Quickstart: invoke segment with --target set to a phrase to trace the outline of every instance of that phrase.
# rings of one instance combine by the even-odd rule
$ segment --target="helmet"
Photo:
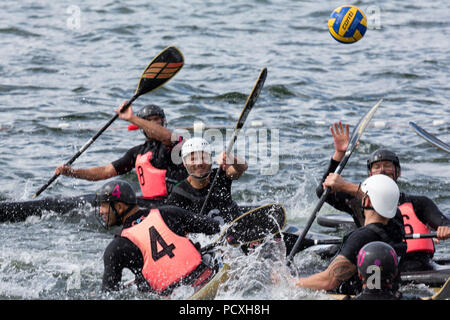
[[[378,174],[368,177],[361,185],[361,189],[364,193],[368,195],[375,211],[382,216],[389,219],[394,217],[396,213],[400,194],[399,189],[396,182],[389,177],[383,174]]]
[[[141,118],[145,119],[151,116],[158,116],[162,119],[163,125],[164,126],[166,126],[166,119],[165,114],[163,109],[156,105],[150,104],[145,106],[136,114],[136,115]]]
[[[372,153],[367,161],[367,166],[369,173],[371,170],[372,165],[376,162],[383,161],[391,161],[399,170],[400,168],[400,162],[398,157],[394,152],[384,149],[378,149]]]
[[[96,199],[98,203],[107,202],[122,202],[128,204],[135,205],[137,204],[136,195],[130,184],[124,181],[115,180],[117,181],[111,181],[102,186],[96,193]]]
[[[182,159],[186,158],[185,157],[193,152],[205,152],[209,154],[211,154],[211,147],[208,141],[202,138],[198,137],[194,137],[186,141],[183,145],[181,151]]]
[[[397,276],[398,270],[398,257],[394,249],[387,243],[380,241],[374,241],[363,246],[360,250],[357,257],[357,264],[358,272],[363,279],[370,277],[374,273],[369,266],[376,266],[380,268],[380,280],[385,283],[392,283],[392,280]]]

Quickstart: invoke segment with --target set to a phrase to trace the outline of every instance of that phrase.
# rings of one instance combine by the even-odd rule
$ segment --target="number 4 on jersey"
[[[151,249],[152,257],[155,262],[167,254],[171,258],[175,257],[173,251],[175,248],[174,244],[172,244],[168,245],[164,240],[160,234],[156,229],[156,228],[152,226],[149,230],[150,235]],[[162,249],[159,252],[158,249],[157,243],[159,243]]]

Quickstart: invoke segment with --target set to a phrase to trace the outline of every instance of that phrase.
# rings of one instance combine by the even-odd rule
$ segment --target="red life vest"
[[[163,169],[158,169],[153,166],[150,161],[152,158],[153,154],[152,152],[148,152],[143,155],[139,154],[136,159],[135,165],[136,171],[141,189],[142,193],[144,197],[155,197],[168,195],[166,184],[166,174],[167,170]]]
[[[162,218],[158,209],[151,209],[150,213],[142,222],[122,231],[121,236],[126,238],[133,242],[140,250],[143,256],[144,263],[142,270],[142,274],[152,289],[158,293],[162,293],[172,285],[177,283],[197,268],[201,262],[201,255],[188,238],[180,236],[171,231]]]
[[[412,203],[408,202],[398,206],[402,214],[405,227],[405,234],[421,233],[419,234],[430,233],[430,229],[418,219],[414,211]],[[427,239],[407,239],[407,253],[419,251],[423,251],[431,253],[434,253],[435,250],[433,240],[429,238]]]

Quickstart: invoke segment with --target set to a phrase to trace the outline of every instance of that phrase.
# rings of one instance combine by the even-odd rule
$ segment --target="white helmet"
[[[370,200],[375,211],[382,216],[390,219],[394,217],[396,213],[400,194],[399,189],[397,185],[394,180],[387,176],[383,174],[378,174],[370,177],[365,180],[361,185],[361,190],[369,196]]]
[[[186,141],[183,145],[181,151],[182,159],[186,158],[185,157],[193,152],[205,152],[209,154],[211,154],[211,147],[207,140],[204,139],[199,137],[195,137]]]

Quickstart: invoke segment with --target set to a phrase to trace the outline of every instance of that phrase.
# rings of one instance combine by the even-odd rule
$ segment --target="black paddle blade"
[[[286,222],[286,212],[282,205],[274,203],[266,205],[250,210],[234,220],[229,228],[225,232],[224,236],[225,236],[229,244],[234,245],[240,245],[263,240],[266,236],[271,234],[274,235],[280,233],[285,226]]]
[[[265,81],[267,76],[267,68],[263,68],[260,73],[256,83],[255,83],[254,87],[251,92],[247,99],[243,109],[239,118],[236,125],[236,129],[238,130],[242,128],[245,122],[248,115],[255,104],[263,87]]]
[[[180,71],[184,64],[184,58],[181,52],[175,46],[170,46],[166,48],[152,60],[143,73],[139,81],[135,95],[138,96],[152,91],[161,86],[175,76]]]

